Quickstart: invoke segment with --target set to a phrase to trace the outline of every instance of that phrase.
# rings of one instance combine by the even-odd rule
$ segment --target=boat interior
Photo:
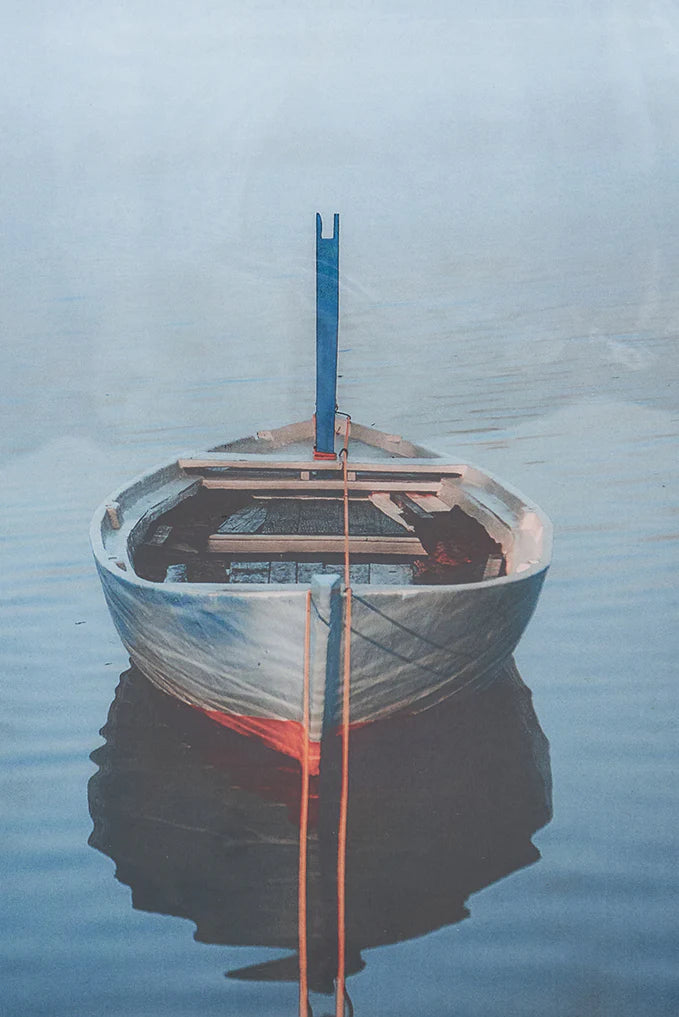
[[[344,558],[344,471],[341,459],[314,462],[306,432],[268,432],[177,461],[180,468],[199,482],[192,495],[154,519],[134,553],[134,569],[142,578],[155,582],[192,582],[252,584],[309,583],[314,573],[342,573]],[[502,543],[489,533],[483,522],[464,511],[453,488],[461,476],[460,470],[417,445],[365,428],[367,442],[354,435],[347,462],[350,582],[356,584],[398,585],[470,583],[506,574],[506,562]]]

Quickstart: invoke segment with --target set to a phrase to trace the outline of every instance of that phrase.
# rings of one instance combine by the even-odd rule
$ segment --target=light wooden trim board
[[[207,548],[209,552],[225,554],[275,553],[324,554],[341,554],[345,547],[345,539],[343,535],[292,535],[284,536],[273,534],[214,534],[209,537]],[[417,537],[395,537],[349,536],[349,550],[350,554],[393,555],[403,555],[415,557],[427,554],[425,549]]]

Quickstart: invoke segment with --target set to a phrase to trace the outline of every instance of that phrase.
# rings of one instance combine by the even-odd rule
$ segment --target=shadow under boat
[[[131,888],[133,908],[187,918],[196,924],[195,939],[204,943],[297,950],[298,825],[300,806],[300,776],[297,764],[254,741],[216,725],[199,712],[161,693],[134,667],[123,674],[102,733],[107,742],[91,755],[99,769],[89,782],[89,804],[94,827],[89,843],[116,862],[116,878]],[[346,974],[363,969],[362,950],[415,937],[466,918],[469,895],[540,859],[530,837],[551,819],[551,776],[548,744],[533,709],[531,694],[510,660],[490,687],[420,714],[359,729],[351,735],[346,902]],[[308,918],[309,988],[331,993],[336,969],[336,856],[339,739],[333,736],[325,746],[321,774],[311,785],[308,867]],[[297,981],[297,953],[227,974],[240,979]]]

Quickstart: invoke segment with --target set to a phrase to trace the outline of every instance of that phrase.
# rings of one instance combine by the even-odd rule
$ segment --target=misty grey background
[[[623,394],[670,406],[677,318],[677,9],[670,3],[5,4],[2,165],[3,352],[9,357],[12,398],[4,406],[3,442],[10,451],[29,451],[51,434],[75,433],[105,444],[143,433],[220,436],[232,422],[247,427],[298,417],[310,404],[309,373],[313,369],[313,212],[342,212],[342,402],[350,411],[421,430],[432,422],[421,406],[434,387],[444,398],[440,418],[447,427],[469,423],[468,408],[442,391],[453,383],[453,370],[441,376],[442,356],[453,369],[463,392],[493,385],[483,367],[520,379],[517,411],[543,409],[550,397],[541,374],[566,358],[576,368],[569,397],[596,392],[605,383]],[[404,384],[403,361],[420,366]],[[222,409],[204,397],[214,384]]]
[[[544,860],[472,898],[471,920],[407,944],[368,952],[366,970],[351,981],[357,1013],[653,1017],[677,1010],[676,828],[677,406],[679,307],[679,10],[670,2],[345,3],[5,2],[0,43],[0,249],[3,651],[2,790],[7,836],[3,851],[5,1002],[11,1015],[169,1014],[294,1013],[294,987],[227,984],[224,969],[262,961],[264,950],[226,951],[193,943],[186,922],[133,911],[107,860],[87,848],[86,784],[124,653],[112,630],[87,549],[88,517],[110,489],[152,463],[264,427],[307,417],[313,410],[314,214],[341,212],[341,407],[363,422],[432,442],[500,473],[551,512],[557,535],[554,568],[516,658],[552,747],[556,818],[535,839]]]

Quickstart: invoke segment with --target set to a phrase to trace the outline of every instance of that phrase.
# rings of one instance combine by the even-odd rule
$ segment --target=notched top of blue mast
[[[329,238],[322,237],[322,216],[317,213],[316,222],[316,426],[314,455],[318,458],[334,458],[335,417],[336,403],[339,303],[339,214],[334,214],[333,235]]]

